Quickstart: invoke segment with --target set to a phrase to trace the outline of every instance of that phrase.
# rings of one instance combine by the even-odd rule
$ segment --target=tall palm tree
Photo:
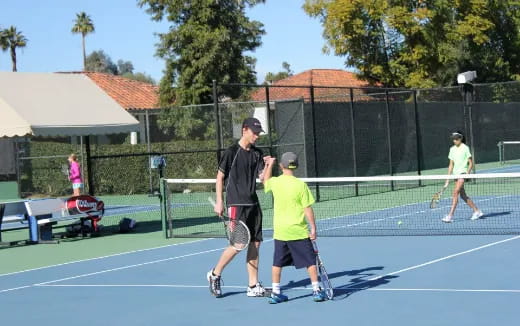
[[[88,16],[85,12],[81,12],[76,15],[76,19],[72,28],[71,32],[75,34],[81,34],[82,36],[83,59],[83,69],[86,70],[86,58],[85,39],[86,35],[91,33],[95,31],[94,25],[89,15]]]
[[[12,68],[13,72],[17,72],[17,61],[16,48],[22,48],[26,46],[28,41],[26,37],[22,33],[22,32],[17,30],[15,26],[11,26],[3,31],[4,37],[7,43],[7,47],[10,49],[10,53],[12,62]]]

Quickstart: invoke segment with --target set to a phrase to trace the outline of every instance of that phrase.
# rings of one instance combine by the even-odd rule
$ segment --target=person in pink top
[[[73,192],[73,196],[77,196],[81,195],[81,192],[83,188],[83,183],[80,166],[76,154],[72,154],[68,157],[69,165],[70,165],[69,172],[69,179],[72,183]]]

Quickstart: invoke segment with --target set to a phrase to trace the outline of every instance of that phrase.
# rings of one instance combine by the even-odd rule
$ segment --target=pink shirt
[[[73,161],[71,164],[69,174],[69,179],[73,184],[82,183],[82,179],[80,167],[78,162]]]

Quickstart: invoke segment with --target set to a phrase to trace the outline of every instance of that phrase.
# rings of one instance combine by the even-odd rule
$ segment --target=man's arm
[[[315,240],[317,236],[316,233],[316,229],[315,218],[313,210],[311,206],[304,208],[304,212],[308,225],[309,223],[310,231],[309,237],[311,240]]]
[[[216,181],[216,204],[214,208],[214,212],[219,215],[217,216],[222,216],[224,209],[223,196],[224,182],[225,176],[223,172],[219,170],[217,174]]]

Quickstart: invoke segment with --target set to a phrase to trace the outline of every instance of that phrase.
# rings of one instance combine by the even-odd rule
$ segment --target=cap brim
[[[265,132],[262,128],[256,127],[249,127],[254,133],[258,133]]]

